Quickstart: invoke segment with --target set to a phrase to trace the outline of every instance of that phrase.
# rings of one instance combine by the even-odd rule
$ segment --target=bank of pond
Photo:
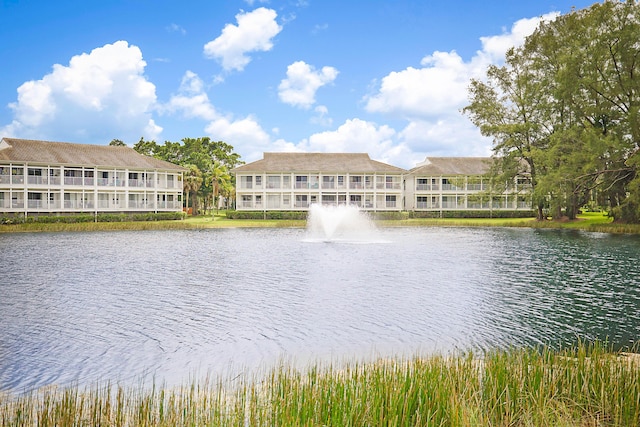
[[[8,218],[0,219],[0,233],[23,232],[93,231],[126,230],[160,230],[222,228],[283,228],[292,227],[303,228],[308,223],[304,217],[260,218],[238,218],[223,211],[217,213],[198,216],[189,216],[182,213],[133,215],[119,214],[103,215],[96,220],[93,215],[77,217],[51,217],[31,218],[29,220]],[[440,218],[436,217],[422,218],[409,217],[387,218],[374,218],[374,223],[381,227],[424,226],[467,227],[520,227],[558,229],[573,229],[585,231],[622,234],[640,234],[640,224],[615,223],[605,212],[585,212],[572,221],[554,220],[538,221],[533,217],[493,218]]]
[[[180,387],[164,387],[156,385],[123,386],[109,383],[86,388],[75,386],[63,388],[50,387],[19,394],[0,394],[0,426],[28,425],[49,426],[73,425],[110,426],[320,426],[418,426],[637,426],[640,422],[640,360],[637,353],[614,352],[604,344],[582,344],[568,349],[556,350],[541,348],[496,350],[481,354],[403,358],[334,364],[317,364],[301,369],[286,361],[265,372],[224,379],[205,378],[191,381]]]

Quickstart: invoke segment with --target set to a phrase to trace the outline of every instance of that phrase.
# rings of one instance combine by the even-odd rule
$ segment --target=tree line
[[[633,0],[606,0],[584,9],[575,10],[552,21],[541,23],[536,31],[526,39],[523,45],[508,51],[504,65],[488,67],[485,78],[472,80],[469,89],[470,104],[462,110],[485,136],[493,137],[493,151],[497,166],[493,174],[496,183],[512,182],[516,176],[528,176],[532,190],[532,202],[541,220],[549,213],[554,217],[567,216],[573,220],[580,208],[590,203],[607,209],[617,221],[640,222],[640,177],[637,172],[640,160],[640,4]]]
[[[185,206],[192,208],[193,215],[197,215],[202,208],[205,212],[212,208],[217,209],[221,197],[227,204],[235,197],[235,185],[234,178],[230,173],[231,169],[243,163],[240,159],[240,155],[234,152],[234,147],[222,141],[214,141],[207,137],[199,138],[184,138],[179,142],[166,141],[162,146],[153,140],[149,141],[142,138],[132,147],[140,154],[150,156],[182,166],[188,170],[184,173],[183,188],[185,195]],[[122,141],[115,139],[108,145],[126,145]]]

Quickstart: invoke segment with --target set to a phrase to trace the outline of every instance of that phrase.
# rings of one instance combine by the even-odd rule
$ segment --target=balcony
[[[85,183],[82,177],[73,177],[65,176],[64,179],[64,185],[73,186],[81,186]]]
[[[37,176],[29,175],[27,179],[27,183],[30,185],[47,185],[48,181],[46,176]]]

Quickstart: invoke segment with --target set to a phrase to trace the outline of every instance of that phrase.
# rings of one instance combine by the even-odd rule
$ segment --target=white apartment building
[[[40,214],[123,212],[166,212],[182,210],[184,168],[165,161],[142,155],[129,147],[92,145],[9,138],[2,138],[0,142],[0,213],[29,215]]]
[[[312,204],[335,205],[356,205],[364,210],[375,211],[403,211],[403,179],[404,169],[373,160],[366,153],[264,153],[263,159],[240,166],[232,170],[236,177],[236,210],[307,210]]]
[[[530,186],[525,177],[518,179],[512,184],[503,186],[508,190],[499,192],[492,190],[487,174],[490,170],[492,158],[487,157],[428,157],[405,175],[405,197],[407,210],[416,211],[475,210],[479,211],[504,210],[531,210]]]
[[[497,193],[491,189],[487,176],[492,160],[488,157],[429,157],[410,171],[373,160],[365,153],[264,153],[263,159],[236,168],[232,171],[236,176],[236,210],[266,211],[307,210],[311,204],[334,205],[355,205],[366,211],[448,211],[467,210],[480,211],[509,210],[531,210],[530,187],[524,177],[508,186],[508,190]]]

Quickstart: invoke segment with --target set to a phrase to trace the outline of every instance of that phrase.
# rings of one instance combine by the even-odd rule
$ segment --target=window
[[[369,209],[373,208],[374,204],[373,197],[372,195],[367,195],[365,196],[364,207]]]
[[[385,204],[387,208],[395,208],[396,206],[396,196],[394,195],[387,195],[385,200],[386,204]]]
[[[294,178],[296,179],[295,186],[296,189],[307,189],[308,187],[308,176],[298,175]]]
[[[27,197],[28,203],[28,207],[31,208],[41,208],[43,207],[42,200],[42,193],[39,193],[29,192]]]
[[[309,206],[308,201],[308,196],[306,195],[296,195],[295,202],[295,207],[298,208],[305,208]]]
[[[353,189],[361,189],[362,187],[362,176],[350,176],[350,188]]]
[[[255,187],[257,188],[261,188],[262,186],[262,177],[261,175],[257,175],[256,177],[255,175]]]
[[[291,187],[291,182],[290,178],[292,178],[288,175],[286,175],[282,177],[282,188],[285,189],[290,189]]]
[[[12,183],[17,184],[23,184],[24,182],[24,177],[23,172],[24,174],[24,169],[20,167],[14,167],[11,172],[12,176]]]
[[[442,199],[442,207],[446,209],[451,209],[456,208],[456,197],[454,196],[443,196]]]
[[[338,176],[337,178],[338,184],[338,188],[344,188],[344,176]]]
[[[373,177],[371,176],[365,176],[365,188],[368,189],[373,189]]]
[[[267,188],[270,189],[279,189],[280,187],[281,177],[277,175],[271,175],[267,176]]]
[[[322,188],[325,189],[331,189],[335,188],[335,177],[333,176],[323,176],[322,181]]]
[[[42,177],[43,173],[41,168],[28,168],[28,183],[31,184],[41,184],[43,183],[43,179]],[[44,182],[46,182],[46,175],[45,173],[45,178]]]
[[[390,176],[386,176],[386,182],[385,180],[386,188],[387,189],[399,189],[399,179],[398,177]]]
[[[85,170],[84,173],[84,185],[93,185],[94,183],[94,179],[93,181],[94,175],[94,171],[92,170]]]
[[[337,196],[334,194],[323,194],[322,197],[322,204],[325,205],[336,205],[337,201]]]
[[[317,175],[311,175],[309,178],[309,188],[316,189],[318,189],[319,185],[319,176]]]
[[[482,185],[481,178],[479,177],[469,177],[467,181],[467,190],[470,191],[481,191],[482,189]]]
[[[416,208],[419,209],[426,209],[430,206],[428,206],[428,202],[429,198],[425,196],[418,196],[416,199]]]
[[[424,191],[425,190],[430,190],[430,186],[429,184],[430,182],[431,181],[425,178],[417,178],[416,183],[416,190],[420,191],[420,190]]]
[[[253,187],[252,182],[253,184],[253,177],[251,176],[241,176],[240,179],[240,188],[243,189],[252,189]]]

